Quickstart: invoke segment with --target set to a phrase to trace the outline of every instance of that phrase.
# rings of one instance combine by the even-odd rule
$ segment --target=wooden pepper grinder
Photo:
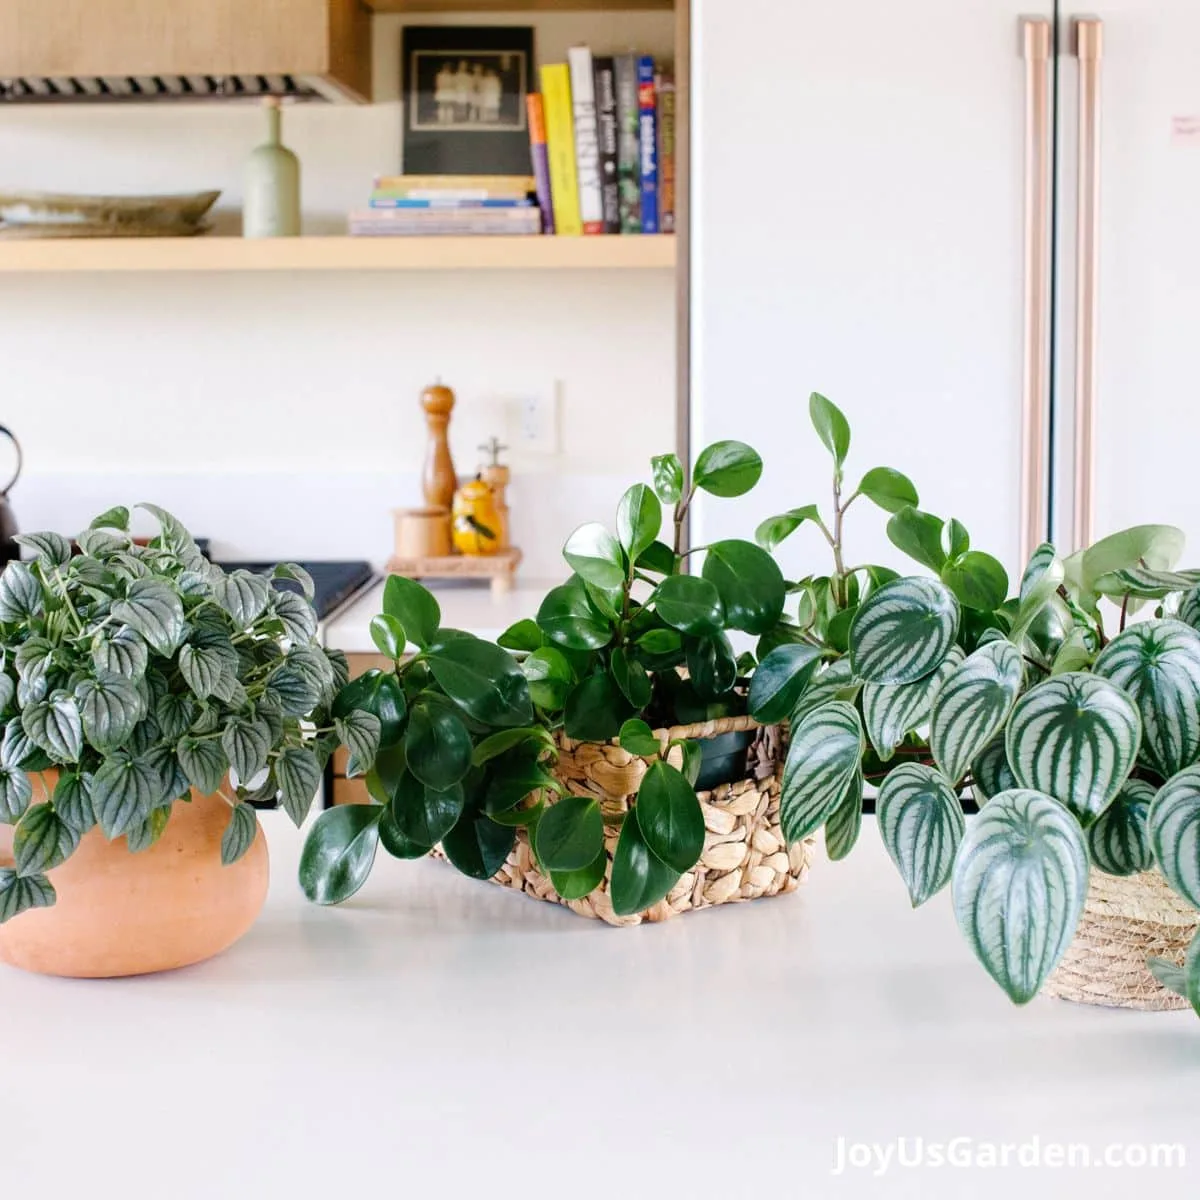
[[[455,404],[455,393],[439,381],[422,392],[420,402],[425,412],[430,439],[423,475],[423,485],[426,504],[432,507],[443,508],[449,512],[457,486],[457,478],[448,443],[448,429],[451,413]]]
[[[511,478],[510,468],[498,462],[500,453],[508,449],[493,436],[487,443],[478,447],[479,451],[491,459],[481,465],[480,476],[493,492],[495,509],[500,518],[498,549],[503,550],[510,546],[509,525],[509,510],[506,498],[506,490]]]

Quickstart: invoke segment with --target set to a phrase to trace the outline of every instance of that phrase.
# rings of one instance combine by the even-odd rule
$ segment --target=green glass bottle
[[[268,121],[268,140],[253,151],[246,166],[244,185],[243,236],[249,238],[299,236],[301,232],[300,189],[300,164],[296,155],[281,144],[281,111],[279,98],[271,97],[265,102]]]

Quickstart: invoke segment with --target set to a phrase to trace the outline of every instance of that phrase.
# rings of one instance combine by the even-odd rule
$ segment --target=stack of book
[[[534,197],[535,181],[527,176],[391,176],[377,178],[367,209],[350,213],[349,232],[352,236],[525,235],[542,233],[542,214]]]
[[[527,96],[537,199],[542,210],[544,232],[567,235],[675,233],[676,219],[676,116],[674,79],[670,68],[645,55],[594,56],[587,46],[568,49],[568,62],[541,67],[542,93]]]

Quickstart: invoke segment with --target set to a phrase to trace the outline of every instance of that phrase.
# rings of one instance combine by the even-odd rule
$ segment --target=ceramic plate
[[[194,194],[145,196],[95,196],[32,192],[0,192],[0,217],[7,225],[64,227],[69,226],[84,226],[109,229],[114,233],[122,226],[138,226],[140,232],[168,225],[175,233],[179,225],[197,225],[220,196],[219,190]]]

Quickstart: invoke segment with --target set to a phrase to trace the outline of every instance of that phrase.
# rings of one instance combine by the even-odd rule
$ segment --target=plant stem
[[[695,494],[695,486],[694,483],[685,496],[676,505],[674,516],[674,536],[673,551],[677,557],[681,556],[682,549],[683,527],[690,504]]]
[[[1123,633],[1126,628],[1130,598],[1130,594],[1126,594],[1123,599],[1120,614],[1119,632]]]
[[[841,608],[845,601],[843,588],[846,574],[842,551],[842,543],[844,514],[854,496],[843,506],[841,500],[841,473],[835,472],[833,488],[834,512],[834,524],[831,542],[835,565],[835,571],[832,583],[832,590],[835,603]]]

